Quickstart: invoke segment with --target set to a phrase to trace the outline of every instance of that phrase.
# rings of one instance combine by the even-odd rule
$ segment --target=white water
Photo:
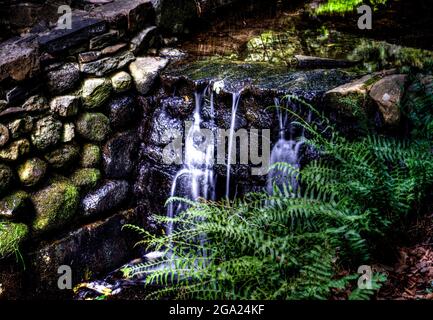
[[[294,138],[293,129],[290,123],[288,123],[288,116],[287,111],[281,108],[279,100],[275,98],[275,105],[277,110],[277,114],[279,122],[279,139],[273,148],[271,152],[270,164],[271,166],[276,163],[283,162],[288,164],[295,169],[299,168],[300,149],[304,142],[304,130],[299,140]],[[274,189],[274,185],[278,187],[280,190],[286,186],[291,193],[297,193],[299,186],[299,184],[295,176],[281,170],[273,169],[268,173],[268,180],[267,185],[268,193],[272,194]],[[285,133],[288,129],[290,136],[288,140]]]
[[[231,117],[230,130],[228,146],[228,152],[227,161],[226,168],[227,166],[226,183],[226,198],[229,199],[230,193],[230,180],[232,159],[233,149],[233,143],[236,147],[236,141],[234,141],[234,131],[236,123],[236,115],[238,107],[240,101],[241,93],[239,92],[236,92],[232,93],[232,104]]]
[[[170,197],[177,196],[178,187],[183,187],[189,194],[182,194],[181,197],[187,197],[191,200],[195,201],[200,198],[215,200],[215,174],[213,169],[214,149],[214,145],[213,141],[208,140],[206,136],[201,132],[200,127],[202,120],[200,114],[203,104],[204,93],[199,93],[195,92],[195,108],[193,118],[193,122],[185,138],[184,163],[182,168],[175,175],[171,188]],[[173,218],[179,212],[185,209],[182,204],[171,202],[168,207],[167,214],[168,218]],[[173,231],[173,223],[167,223],[166,233],[170,235]],[[211,96],[211,116],[213,120],[214,107],[213,94]],[[186,175],[186,179],[180,180],[181,178],[185,178]]]

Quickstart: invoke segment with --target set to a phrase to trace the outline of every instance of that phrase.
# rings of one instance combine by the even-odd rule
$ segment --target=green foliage
[[[144,237],[140,244],[151,250],[163,251],[165,255],[161,259],[126,268],[125,275],[129,277],[145,277],[147,284],[162,285],[163,289],[152,292],[147,298],[210,299],[325,299],[338,295],[351,299],[369,299],[386,279],[382,274],[374,274],[372,290],[355,289],[358,274],[341,272],[369,262],[373,241],[384,241],[407,216],[418,211],[433,181],[433,157],[431,153],[431,144],[421,140],[402,141],[378,136],[364,137],[356,141],[349,141],[335,130],[326,118],[317,113],[321,120],[316,123],[308,123],[299,117],[298,125],[303,126],[309,134],[307,142],[322,153],[321,160],[313,161],[302,169],[292,167],[286,163],[275,163],[273,168],[297,177],[302,187],[295,192],[289,184],[283,187],[274,186],[272,195],[265,193],[251,193],[239,200],[214,202],[203,200],[197,202],[173,197],[169,202],[185,202],[190,208],[172,219],[161,215],[156,218],[162,223],[173,222],[177,228],[171,235],[157,236],[136,227]],[[292,101],[302,102],[291,96]]]
[[[352,12],[356,10],[360,6],[364,4],[370,4],[375,10],[381,5],[385,5],[387,2],[387,0],[370,0],[367,2],[363,0],[328,0],[328,1],[318,6],[318,7],[315,11],[316,14],[344,14],[348,12]]]

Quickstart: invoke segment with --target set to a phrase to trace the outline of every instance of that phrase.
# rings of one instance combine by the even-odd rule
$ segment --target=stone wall
[[[148,55],[149,49],[157,47],[160,41],[155,23],[155,14],[150,0],[117,1],[95,7],[88,12],[77,10],[73,12],[72,30],[59,30],[54,28],[8,40],[0,45],[0,299],[52,291],[56,297],[62,294],[57,288],[57,267],[64,264],[72,266],[76,281],[83,278],[90,269],[94,274],[116,268],[128,258],[133,243],[121,234],[121,226],[126,223],[143,224],[143,217],[136,214],[135,210],[121,211],[133,207],[135,200],[131,191],[136,169],[137,137],[136,130],[145,109],[144,97],[151,89],[159,71],[169,60]]]

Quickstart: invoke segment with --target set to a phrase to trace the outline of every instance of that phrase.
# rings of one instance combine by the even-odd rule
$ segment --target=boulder
[[[155,57],[140,57],[130,64],[129,69],[134,81],[137,91],[144,95],[148,93],[153,85],[159,74],[168,64],[168,60],[163,58]]]
[[[80,165],[85,168],[94,168],[98,166],[101,160],[101,151],[99,147],[99,146],[92,144],[85,144],[82,149]]]
[[[110,122],[111,128],[119,128],[127,126],[136,121],[138,115],[137,108],[137,104],[134,96],[130,95],[122,95],[124,96],[119,96],[110,101],[107,107],[108,111],[108,115]]]
[[[27,160],[22,164],[18,168],[17,172],[21,183],[25,186],[33,186],[40,182],[45,175],[47,168],[47,164],[42,160],[38,158],[32,158]]]
[[[111,79],[112,84],[114,91],[118,93],[126,91],[130,89],[132,84],[132,78],[127,72],[121,71],[112,76]]]
[[[379,110],[383,117],[385,124],[393,127],[397,126],[400,122],[401,116],[400,108],[400,104],[402,99],[407,76],[403,74],[397,74],[385,77],[374,84],[371,89],[369,95],[376,104]]]
[[[107,79],[103,78],[91,78],[93,79],[88,79],[84,82],[82,90],[82,94],[83,104],[85,108],[90,109],[96,108],[100,106],[106,102],[110,96],[112,87],[111,86],[111,81]]]
[[[105,175],[109,178],[122,179],[127,178],[133,170],[135,166],[135,154],[137,142],[137,138],[135,132],[122,132],[124,133],[119,133],[108,141],[104,146],[103,151],[103,167]]]
[[[80,100],[79,97],[71,95],[66,95],[68,96],[63,96],[55,97],[50,103],[50,107],[51,111],[57,114],[62,117],[68,117],[76,115],[78,112],[80,104]]]
[[[80,68],[81,72],[91,75],[99,76],[103,76],[108,74],[114,71],[121,69],[135,59],[135,57],[132,52],[126,51],[115,56],[111,56],[107,57],[97,60],[85,63],[81,63]]]
[[[76,124],[76,129],[79,135],[88,140],[93,141],[100,142],[104,140],[109,132],[110,131],[109,120],[104,114],[100,113],[84,113],[77,119]]]
[[[17,191],[8,196],[7,196],[0,200],[0,218],[10,219],[16,221],[25,219],[29,212],[29,202],[30,197],[29,194],[23,191]]]
[[[64,169],[68,168],[73,165],[79,156],[79,149],[78,145],[74,144],[65,144],[60,147],[56,149],[45,154],[45,158],[48,163],[52,167],[56,169]]]
[[[86,195],[81,202],[81,208],[85,216],[93,216],[108,212],[117,208],[125,201],[128,195],[129,191],[129,186],[128,182],[124,181],[108,180],[103,183],[100,187]]]
[[[0,194],[2,194],[7,191],[8,191],[13,179],[13,173],[12,169],[8,166],[0,163]]]
[[[30,144],[28,140],[26,139],[22,139],[13,142],[9,144],[7,148],[0,149],[0,158],[1,160],[10,161],[15,161],[22,157],[30,152]]]
[[[53,182],[48,186],[32,195],[31,198],[33,204],[36,212],[36,216],[32,224],[33,231],[38,234],[43,233],[61,228],[71,221],[76,211],[79,201],[79,193],[77,188],[72,183],[67,180],[60,180]]]
[[[46,75],[47,82],[46,83],[48,90],[53,94],[62,94],[66,92],[74,89],[78,84],[80,80],[80,72],[78,64],[74,63],[66,63],[52,69],[47,72]]]
[[[33,144],[36,148],[40,150],[44,150],[50,147],[54,146],[60,141],[62,128],[62,123],[51,116],[46,117],[41,119],[37,121],[34,129],[31,135],[31,140]]]

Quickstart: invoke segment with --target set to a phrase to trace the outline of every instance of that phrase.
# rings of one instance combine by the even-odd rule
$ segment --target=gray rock
[[[104,140],[109,132],[110,129],[109,124],[109,120],[106,116],[101,113],[83,113],[77,120],[76,125],[76,129],[79,135],[88,140],[100,142]]]
[[[89,52],[83,52],[78,54],[78,59],[80,63],[84,63],[91,62],[97,60],[101,57],[102,53],[99,51],[91,51]]]
[[[30,149],[30,144],[28,140],[26,139],[20,139],[22,140],[13,141],[13,142],[9,144],[7,148],[0,149],[0,158],[1,160],[10,161],[16,161],[22,157],[23,156],[29,153]]]
[[[100,106],[106,102],[110,96],[112,87],[111,86],[111,81],[107,79],[103,78],[91,78],[93,79],[88,79],[84,82],[82,90],[82,94],[83,104],[85,108],[90,109],[96,108]]]
[[[128,177],[132,172],[135,166],[137,138],[135,132],[124,132],[118,134],[106,143],[103,148],[103,167],[105,175],[109,178],[123,179]]]
[[[74,63],[65,63],[57,68],[46,73],[47,83],[47,87],[49,91],[53,94],[62,94],[75,88],[80,80],[80,73],[78,64]]]
[[[34,129],[31,135],[31,140],[33,144],[36,148],[40,150],[44,150],[50,147],[55,145],[59,142],[61,137],[62,123],[51,116],[48,116],[37,121]]]
[[[118,208],[127,197],[130,189],[128,182],[124,181],[108,180],[103,183],[99,188],[91,192],[85,196],[81,202],[81,208],[85,216],[93,216],[101,214]]]
[[[157,33],[156,32],[157,28],[155,26],[151,26],[139,32],[135,37],[131,39],[130,46],[130,50],[135,54],[136,54],[154,45]]]
[[[75,138],[75,127],[74,123],[65,123],[63,126],[61,141],[65,143],[70,142]]]
[[[110,30],[109,32],[99,35],[91,39],[90,40],[89,45],[89,49],[92,50],[97,50],[102,49],[107,46],[113,43],[119,39],[119,31],[115,30]]]
[[[156,110],[152,122],[151,127],[150,140],[153,144],[163,146],[167,145],[175,139],[182,135],[184,129],[182,121],[170,115],[164,110],[160,109],[161,110]]]
[[[136,120],[138,115],[137,110],[136,100],[135,100],[134,96],[128,95],[124,95],[111,100],[107,107],[108,111],[108,115],[110,120],[110,124],[112,128],[117,128],[124,127],[130,124]]]
[[[130,89],[132,84],[132,77],[126,72],[122,71],[117,73],[111,77],[112,84],[114,91],[119,93],[122,92],[126,91]]]
[[[44,111],[48,109],[49,108],[47,100],[45,97],[38,95],[34,95],[27,99],[24,103],[22,107],[25,111],[31,112],[36,111]]]
[[[80,100],[79,97],[71,95],[65,95],[67,96],[63,96],[55,97],[50,103],[50,107],[51,111],[57,114],[62,117],[68,117],[76,115],[78,112],[80,104]]]
[[[8,196],[4,198],[0,201],[0,218],[10,219],[15,221],[22,220],[28,212],[29,202],[29,194],[23,191],[17,191]]]
[[[128,64],[135,59],[135,57],[132,52],[127,51],[116,56],[107,57],[94,61],[86,63],[82,63],[80,66],[80,70],[84,73],[97,76],[103,76],[107,74],[122,68]]]
[[[167,66],[168,60],[163,58],[153,57],[140,57],[130,64],[129,69],[134,81],[137,91],[144,95],[149,92],[156,79],[161,71]]]

